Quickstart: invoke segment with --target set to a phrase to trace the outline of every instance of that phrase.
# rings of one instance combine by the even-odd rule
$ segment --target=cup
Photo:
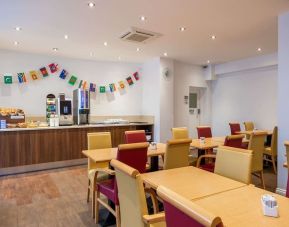
[[[205,137],[200,137],[200,143],[203,144],[205,143]]]
[[[151,144],[151,149],[154,150],[158,149],[157,148],[157,143],[155,142],[151,142],[150,146]]]

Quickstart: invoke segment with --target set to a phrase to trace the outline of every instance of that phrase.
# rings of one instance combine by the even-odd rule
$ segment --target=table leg
[[[158,171],[159,169],[159,157],[157,156],[152,156],[151,158],[150,169],[151,173],[153,171]]]

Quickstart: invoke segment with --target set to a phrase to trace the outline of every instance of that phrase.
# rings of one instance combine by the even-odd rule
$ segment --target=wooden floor
[[[91,204],[86,204],[87,180],[87,171],[86,166],[79,166],[77,167],[38,172],[13,176],[0,177],[0,226],[10,227],[25,226],[33,227],[36,226],[47,226],[51,227],[56,226],[67,226],[71,227],[92,226],[96,227],[91,216]],[[276,188],[276,175],[272,174],[272,169],[265,169],[265,180],[267,189],[274,192]],[[260,185],[259,180],[254,177],[253,183]]]

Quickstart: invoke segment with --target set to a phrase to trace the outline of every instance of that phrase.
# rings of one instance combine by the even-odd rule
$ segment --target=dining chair
[[[226,146],[238,148],[243,148],[243,138],[246,136],[242,135],[233,135],[229,136],[226,136],[224,143],[224,146]]]
[[[212,133],[211,128],[210,126],[198,126],[197,128],[198,138],[200,139],[201,137],[210,138],[212,137]]]
[[[104,162],[98,163],[92,162],[94,161],[89,158],[88,159],[88,183],[87,198],[87,202],[89,202],[90,195],[90,191],[92,195],[92,215],[94,219],[95,211],[95,191],[96,181],[100,181],[108,178],[108,175],[104,173],[100,174],[96,177],[96,170],[100,168],[108,168],[109,166],[109,162]],[[109,132],[96,132],[94,133],[88,133],[87,136],[87,149],[89,150],[96,149],[111,148],[112,146],[111,137],[111,133]]]
[[[197,167],[200,167],[201,160],[204,158],[216,158],[214,169],[214,173],[221,175],[246,184],[250,184],[251,180],[252,165],[253,155],[253,151],[245,149],[231,147],[225,146],[218,146],[216,155],[205,155],[201,156],[198,160]]]
[[[157,189],[157,193],[162,200],[163,200],[165,213],[166,225],[168,227],[178,227],[176,226],[185,227],[223,227],[221,218],[213,214],[206,210],[189,200],[169,189],[163,186],[159,186]]]
[[[99,204],[102,205],[116,217],[116,226],[119,227],[120,225],[120,215],[119,204],[117,184],[116,180],[114,176],[114,171],[107,169],[99,169],[96,174],[99,172],[105,172],[111,175],[113,178],[103,181],[97,182],[96,191],[95,214],[95,222],[98,223],[99,217]],[[145,142],[145,143],[122,144],[118,146],[117,156],[117,160],[118,160],[138,170],[140,173],[144,173],[146,170],[147,151],[149,143]],[[100,198],[100,193],[104,196],[115,205],[115,210],[107,203]]]
[[[125,131],[125,143],[129,144],[130,143],[134,143],[147,142],[146,135],[144,130],[134,130],[132,131]]]
[[[250,135],[249,146],[248,144],[248,149],[253,151],[252,171],[252,174],[257,177],[260,178],[262,187],[265,189],[265,185],[263,171],[263,157],[264,145],[265,139],[267,135],[267,132],[260,131],[258,132],[254,132]]]
[[[177,128],[172,128],[172,139],[188,139],[189,137],[188,129],[185,127],[179,127]]]
[[[244,122],[245,130],[246,131],[253,131],[254,129],[254,123],[252,122]],[[250,135],[246,135],[246,139],[249,140],[250,140]]]
[[[182,167],[189,166],[189,161],[190,143],[193,141],[190,139],[179,139],[175,140],[171,140],[167,141],[167,145],[166,150],[164,157],[164,169],[169,169]]]
[[[241,128],[239,123],[229,123],[230,128],[231,132],[231,135],[237,135],[237,133],[235,132],[241,131]]]
[[[286,141],[285,144],[284,143],[286,149],[287,163],[288,175],[287,182],[286,197],[288,197],[289,199],[289,165],[288,167],[289,163],[289,141]]]
[[[143,181],[139,171],[129,166],[124,163],[114,159],[111,162],[111,166],[114,167],[118,190],[118,194],[120,210],[121,220],[121,226],[128,227],[165,227],[165,217],[164,212],[158,214],[158,202],[156,197],[156,193],[151,189],[145,190]],[[147,205],[145,192],[149,192],[153,202],[154,208],[154,214],[149,215]]]
[[[276,165],[278,150],[277,152],[278,147],[277,143],[278,139],[278,129],[276,125],[273,130],[273,132],[271,140],[271,146],[264,149],[264,153],[263,151],[264,156],[264,160],[271,162],[273,166],[274,173],[277,174],[277,169]]]

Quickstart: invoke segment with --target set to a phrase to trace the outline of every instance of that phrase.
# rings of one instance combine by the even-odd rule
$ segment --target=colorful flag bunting
[[[68,83],[73,86],[73,84],[74,86],[77,80],[77,77],[73,75],[72,75],[69,80]]]
[[[37,80],[38,78],[37,71],[33,70],[34,71],[30,71],[30,75],[32,79],[33,80]]]
[[[112,92],[116,91],[116,87],[114,83],[113,83],[109,84],[110,93],[111,92]]]
[[[127,81],[130,86],[134,84],[132,78],[130,76],[126,78]]]
[[[60,74],[59,77],[62,79],[66,79],[67,75],[68,77],[68,72],[64,69],[63,69]]]
[[[24,72],[20,73],[17,73],[19,83],[26,83],[27,82],[26,77]]]
[[[124,89],[125,87],[125,85],[123,81],[119,81],[119,83],[118,81],[120,89]]]
[[[100,86],[99,89],[100,93],[105,93],[106,91],[106,90],[105,86]]]
[[[79,84],[78,88],[86,89],[87,82],[82,80],[81,80]]]
[[[58,69],[58,65],[54,63],[50,63],[52,64],[49,64],[49,66],[51,73],[55,73]]]
[[[96,84],[92,83],[91,82],[89,88],[90,92],[96,92]]]
[[[13,81],[12,76],[13,75],[4,75],[4,83],[7,84],[12,84]]]
[[[140,80],[139,79],[139,76],[138,72],[134,72],[136,73],[133,73],[133,75],[136,81]]]
[[[49,75],[47,70],[46,67],[42,67],[41,69],[40,67],[40,72],[41,72],[43,77],[47,77]]]

